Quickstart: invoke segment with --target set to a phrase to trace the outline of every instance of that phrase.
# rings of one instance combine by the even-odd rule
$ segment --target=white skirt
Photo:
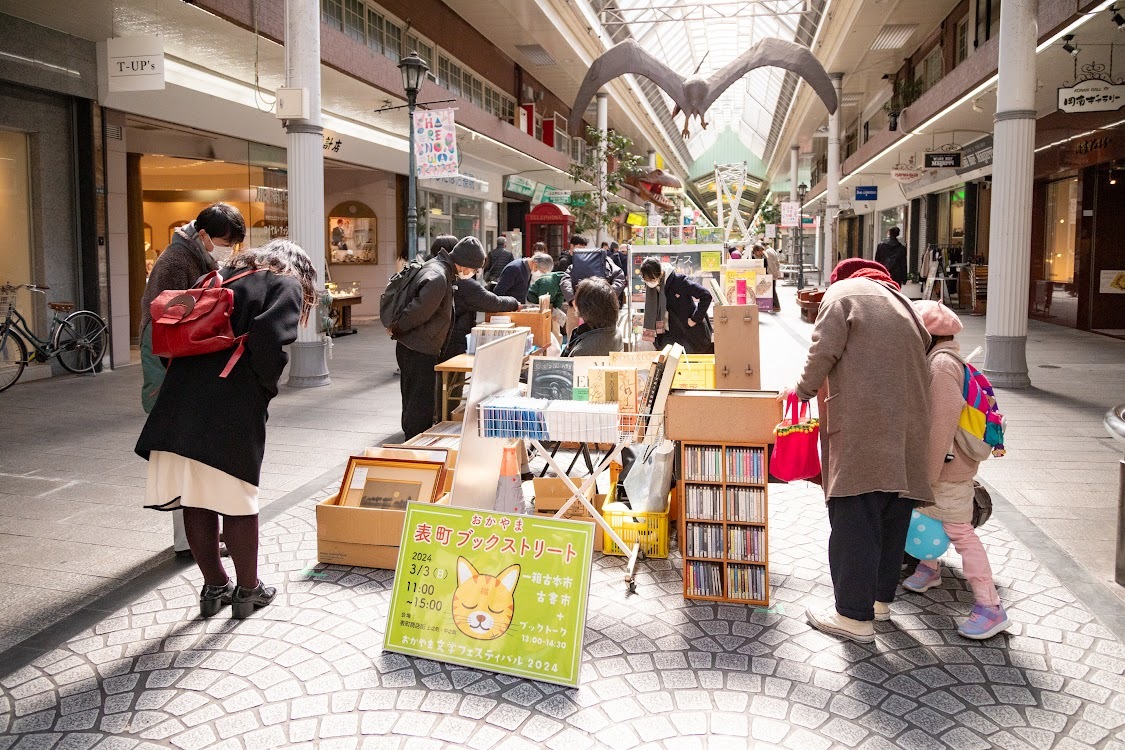
[[[257,487],[213,467],[171,452],[150,451],[145,501],[147,505],[162,504],[180,497],[180,506],[207,509],[223,515],[237,516],[254,515],[259,512]]]

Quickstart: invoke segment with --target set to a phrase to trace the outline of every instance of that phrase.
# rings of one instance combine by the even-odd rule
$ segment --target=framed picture
[[[352,456],[349,460],[339,495],[339,504],[343,506],[382,509],[405,510],[408,502],[435,502],[444,486],[445,462],[441,461],[401,460],[382,457]]]

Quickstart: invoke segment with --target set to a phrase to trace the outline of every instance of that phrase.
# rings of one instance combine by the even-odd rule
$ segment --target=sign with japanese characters
[[[109,92],[129,91],[165,90],[163,36],[158,34],[154,35],[120,37],[107,39],[106,50],[107,80]]]
[[[590,579],[594,524],[546,517],[507,514],[411,502],[407,510],[384,641],[384,650],[573,687],[578,685]]]
[[[458,174],[460,158],[457,145],[454,110],[450,109],[415,111],[413,118],[416,162],[418,178],[422,179],[452,176]]]
[[[1068,113],[1081,112],[1115,111],[1125,106],[1125,85],[1112,83],[1104,80],[1094,79],[1080,82],[1071,87],[1058,88],[1058,109]]]

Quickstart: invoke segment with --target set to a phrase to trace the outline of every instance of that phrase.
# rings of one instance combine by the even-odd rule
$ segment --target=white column
[[[598,92],[596,96],[596,119],[597,127],[600,137],[601,147],[597,156],[598,170],[598,183],[597,187],[599,204],[599,213],[605,220],[608,204],[608,199],[606,186],[608,169],[607,158],[608,120],[608,95],[604,92]],[[599,244],[607,235],[606,226],[598,226],[596,236],[594,240],[595,245]]]
[[[825,241],[820,263],[822,284],[824,279],[828,279],[835,264],[836,228],[835,220],[839,210],[839,185],[841,177],[840,143],[841,139],[840,128],[842,104],[842,73],[830,73],[837,99],[837,109],[829,118],[829,125],[825,223],[824,235]]]
[[[656,151],[650,148],[647,152],[647,164],[650,169],[657,169]],[[646,216],[652,216],[659,215],[659,213],[651,202],[646,202],[645,207]]]
[[[1038,0],[1006,0],[1001,6],[1001,19],[997,113],[995,117],[992,203],[987,300],[985,374],[998,387],[1023,388],[1031,386],[1026,359],[1033,181],[1034,171],[1036,60]]]
[[[791,175],[789,197],[789,202],[798,202],[798,197],[797,188],[799,181],[799,145],[792,145],[790,155],[790,169]],[[797,229],[789,229],[789,264],[798,263],[797,254]]]
[[[288,198],[289,238],[305,250],[317,272],[318,287],[323,288],[325,267],[324,224],[324,169],[321,116],[320,71],[320,13],[318,0],[286,0],[286,86],[308,89],[310,116],[307,120],[287,120]],[[288,384],[299,388],[330,384],[327,362],[328,337],[319,331],[319,311],[314,308],[291,348],[292,355]]]

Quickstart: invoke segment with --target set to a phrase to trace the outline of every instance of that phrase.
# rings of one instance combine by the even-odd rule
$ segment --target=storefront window
[[[1058,284],[1071,284],[1074,280],[1077,213],[1078,199],[1078,178],[1071,178],[1048,184],[1046,194],[1046,225],[1044,249],[1044,276],[1047,281]]]
[[[0,283],[24,284],[33,282],[32,269],[28,148],[27,135],[0,130],[0,225],[4,229],[0,236]],[[24,316],[31,320],[30,293],[22,289],[17,299],[17,307]],[[7,310],[1,310],[0,315],[6,314]]]
[[[482,202],[466,198],[453,198],[453,234],[459,238],[472,236],[482,239],[481,222],[481,216]]]
[[[879,229],[878,234],[874,241],[876,245],[880,242],[884,241],[887,236],[889,230],[897,227],[900,231],[900,241],[905,243],[907,235],[905,223],[905,206],[900,206],[895,208],[880,212],[879,221]]]

